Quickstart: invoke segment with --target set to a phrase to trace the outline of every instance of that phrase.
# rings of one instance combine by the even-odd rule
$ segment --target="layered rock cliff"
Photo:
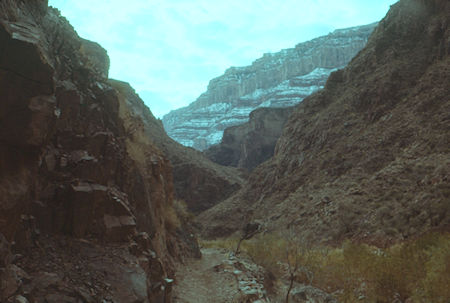
[[[248,103],[248,99],[253,104],[259,104],[260,107],[249,114],[249,121],[245,122],[241,124],[225,128],[221,141],[217,144],[212,145],[203,151],[206,156],[214,162],[223,165],[241,168],[249,171],[253,170],[256,166],[273,156],[276,143],[289,116],[292,111],[294,105],[298,104],[306,97],[323,87],[329,75],[335,69],[329,69],[317,68],[312,72],[304,76],[299,76],[285,81],[273,88],[264,90],[259,89],[252,93],[241,98],[241,104]]]
[[[380,244],[411,237],[431,229],[450,228],[449,184],[450,166],[450,115],[450,3],[445,0],[402,0],[391,7],[388,14],[378,25],[364,49],[344,69],[331,74],[324,89],[298,105],[289,119],[277,144],[274,157],[254,170],[246,186],[234,196],[199,216],[198,221],[203,227],[204,234],[212,237],[230,234],[251,220],[262,220],[268,232],[293,227],[299,234],[319,242],[332,242],[348,238],[370,241]]]
[[[222,165],[244,168],[251,171],[258,165],[267,160],[273,156],[276,143],[281,134],[285,124],[289,116],[293,110],[293,106],[284,108],[260,108],[250,113],[249,122],[239,125],[230,127],[225,130],[220,144],[214,145],[204,151],[204,154],[213,161]]]
[[[173,207],[174,187],[172,166],[162,144],[166,142],[148,129],[159,124],[159,129],[166,138],[163,129],[133,90],[123,83],[107,79],[109,60],[105,50],[96,43],[81,39],[59,11],[48,7],[47,1],[2,0],[0,6],[0,302],[126,302],[170,302],[174,263],[186,256],[200,253],[189,229],[176,215]],[[177,151],[188,161],[190,152]],[[206,175],[214,176],[215,165]],[[202,176],[203,170],[198,168],[197,173]],[[195,162],[182,163],[188,166]]]
[[[163,117],[163,122],[166,130],[170,137],[183,144],[201,150],[220,142],[224,129],[228,127],[241,124],[246,122],[251,111],[259,107],[284,107],[296,104],[321,87],[332,70],[346,65],[355,54],[364,47],[370,34],[376,24],[372,24],[363,26],[337,30],[330,34],[307,42],[298,44],[295,48],[283,50],[273,54],[266,54],[251,65],[246,67],[231,67],[221,76],[210,81],[206,92],[201,95],[197,100],[188,106],[171,112]]]

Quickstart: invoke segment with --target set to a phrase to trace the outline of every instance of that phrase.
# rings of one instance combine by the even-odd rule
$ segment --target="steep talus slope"
[[[310,41],[298,44],[295,48],[286,49],[274,54],[267,54],[245,67],[231,67],[221,76],[211,80],[206,91],[197,100],[186,107],[171,112],[163,117],[164,126],[169,136],[186,146],[191,146],[202,151],[213,144],[219,143],[225,128],[247,122],[250,112],[260,107],[285,107],[295,105],[323,85],[326,79],[332,70],[346,65],[356,53],[362,49],[366,43],[368,37],[374,28],[375,24],[338,30],[330,34]]]
[[[32,302],[170,302],[170,287],[175,261],[199,252],[189,230],[174,218],[172,206],[174,192],[171,165],[167,157],[156,145],[151,137],[143,135],[142,117],[136,118],[133,125],[127,119],[128,109],[123,94],[107,81],[109,60],[105,51],[98,44],[81,39],[67,21],[57,10],[47,7],[47,1],[21,1],[5,0],[0,2],[0,279],[0,302],[24,302],[25,298]],[[149,114],[146,119],[155,119]]]
[[[416,0],[403,0],[395,4],[373,33],[365,49],[358,54],[345,69],[333,73],[322,91],[306,99],[294,111],[284,129],[273,158],[260,166],[251,174],[248,184],[234,196],[200,215],[197,220],[202,225],[204,234],[211,237],[231,234],[250,220],[261,219],[269,231],[292,227],[302,235],[310,235],[317,241],[334,241],[349,237],[382,243],[393,240],[403,239],[433,228],[448,228],[450,221],[450,141],[450,26],[450,2],[443,0],[426,1]]]
[[[221,144],[211,146],[210,148],[204,151],[204,154],[213,161],[222,165],[237,167],[252,170],[261,163],[267,160],[273,156],[276,143],[282,132],[284,126],[294,107],[288,107],[286,108],[260,108],[250,113],[249,122],[225,129]]]

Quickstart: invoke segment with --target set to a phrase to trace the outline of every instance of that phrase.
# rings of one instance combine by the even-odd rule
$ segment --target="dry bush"
[[[449,303],[450,294],[450,233],[429,233],[417,239],[401,243],[386,249],[382,249],[364,244],[353,243],[346,240],[340,248],[320,247],[305,247],[298,250],[298,263],[306,270],[312,272],[313,276],[312,285],[330,293],[335,293],[341,302],[385,302],[404,301],[418,302]],[[280,279],[286,272],[286,251],[288,244],[288,240],[278,235],[267,235],[259,235],[251,240],[242,243],[242,251],[246,253],[258,264],[264,267]],[[221,247],[233,250],[239,238],[207,242],[212,247]],[[299,271],[295,281],[308,284],[308,278]]]
[[[164,205],[163,211],[163,215],[165,219],[165,228],[171,232],[175,232],[177,230],[176,229],[180,228],[182,224],[173,204],[172,203],[168,203]]]
[[[425,301],[441,303],[448,302],[450,299],[450,243],[448,240],[440,245],[432,248],[427,251],[429,257],[425,264],[426,268],[426,276],[422,283],[423,283],[422,288],[424,292],[416,295],[419,298],[423,298]]]
[[[329,292],[333,292],[342,288],[345,283],[346,276],[344,270],[343,253],[342,249],[331,249],[324,247],[316,247],[308,250],[307,258],[301,261],[314,275],[313,285]],[[306,282],[301,280],[298,282]]]
[[[262,266],[271,273],[276,276],[280,276],[282,272],[281,264],[285,258],[285,253],[287,245],[287,240],[277,235],[259,235],[251,240],[242,243],[241,247],[243,252],[247,253],[252,259],[256,263]]]
[[[163,211],[163,215],[165,219],[165,225],[168,230],[172,232],[184,226],[193,220],[194,215],[188,211],[186,203],[182,200],[173,200],[172,203],[165,204]]]
[[[370,302],[392,302],[397,300],[403,302],[409,299],[413,302],[447,302],[450,297],[448,287],[449,283],[450,253],[450,234],[443,234],[431,233],[413,241],[404,242],[384,250],[362,244],[355,244],[348,242],[343,245],[343,257],[342,271],[347,277],[343,280],[341,275],[336,275],[336,280],[345,282],[342,286],[343,292],[340,300],[347,302],[353,302],[351,298],[364,297]],[[340,267],[338,263],[334,266]]]
[[[177,199],[173,201],[173,206],[174,210],[177,215],[178,218],[184,223],[192,222],[195,216],[189,211],[187,206],[186,202],[182,200]]]
[[[238,236],[235,236],[231,237],[213,240],[200,240],[199,243],[202,248],[220,248],[225,249],[230,251],[234,251],[236,247],[239,240]]]

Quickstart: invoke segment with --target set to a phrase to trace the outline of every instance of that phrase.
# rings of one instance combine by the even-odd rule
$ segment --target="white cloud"
[[[50,5],[60,8],[81,36],[98,42],[107,49],[111,59],[111,77],[130,82],[157,117],[173,109],[184,106],[193,101],[205,90],[209,80],[219,75],[230,66],[237,66],[249,64],[266,52],[274,52],[283,48],[294,47],[297,43],[328,33],[333,29],[370,23],[382,18],[394,0],[343,0],[339,1],[327,0],[234,0],[222,1],[200,0],[101,0],[94,1],[81,0],[50,0]]]

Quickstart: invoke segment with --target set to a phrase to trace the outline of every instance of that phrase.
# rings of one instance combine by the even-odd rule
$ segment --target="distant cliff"
[[[282,132],[284,126],[294,108],[292,107],[284,108],[259,108],[250,113],[250,118],[248,122],[240,125],[230,127],[225,130],[221,143],[213,146],[204,151],[204,154],[213,161],[222,165],[237,167],[252,170],[258,165],[273,156],[276,143]]]
[[[211,80],[205,93],[187,107],[172,111],[163,118],[163,124],[168,134],[177,141],[187,146],[202,150],[221,141],[224,128],[246,122],[251,111],[259,107],[284,107],[291,106],[300,102],[307,96],[322,87],[330,73],[335,69],[345,66],[365,45],[369,36],[376,24],[368,25],[337,30],[326,36],[321,37],[299,44],[294,48],[286,49],[274,54],[266,54],[261,58],[254,61],[252,65],[244,67],[231,67],[221,76]]]
[[[446,0],[401,0],[393,6],[371,36],[365,48],[343,69],[331,74],[323,90],[305,99],[291,114],[276,145],[274,157],[255,168],[242,189],[230,198],[199,215],[196,221],[203,226],[204,235],[215,237],[231,234],[253,219],[263,223],[268,232],[282,231],[288,227],[294,229],[297,235],[319,242],[335,243],[347,238],[366,241],[381,245],[415,237],[429,230],[448,229],[450,225],[450,151],[449,147],[450,129],[450,2]]]

